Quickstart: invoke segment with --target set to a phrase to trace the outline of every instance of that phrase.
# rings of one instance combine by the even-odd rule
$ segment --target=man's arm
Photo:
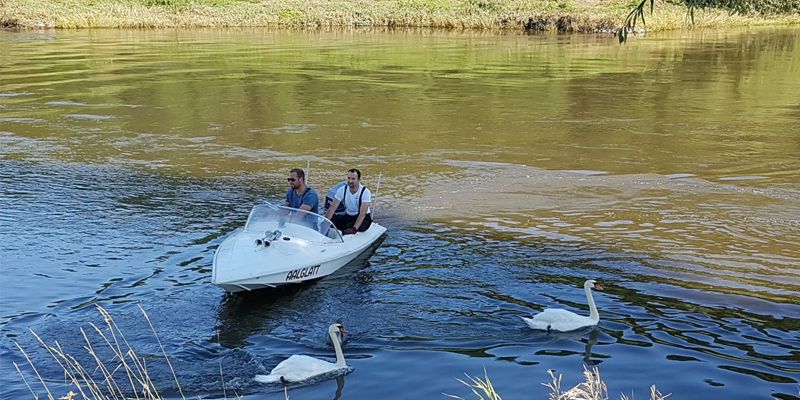
[[[363,222],[366,216],[370,204],[371,203],[363,202],[359,211],[359,214],[357,219],[354,225],[354,227],[356,230],[360,229],[361,225]]]
[[[311,211],[311,210],[315,204],[318,204],[318,196],[314,190],[312,189],[304,199],[303,202],[299,208],[299,209],[307,211]]]
[[[326,218],[330,220],[333,216],[341,201],[338,199],[334,199],[331,205],[328,209],[326,213]]]

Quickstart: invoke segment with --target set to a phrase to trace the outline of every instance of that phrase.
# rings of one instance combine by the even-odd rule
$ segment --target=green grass
[[[498,29],[574,32],[590,32],[618,27],[635,3],[628,0],[329,0],[324,2],[312,0],[52,0],[0,0],[0,27],[29,28],[153,28],[176,27],[350,27],[354,26]],[[732,15],[724,11],[707,9],[695,11],[695,23],[699,26],[727,26],[793,24],[800,24],[800,15],[795,13],[781,16],[750,16]],[[658,2],[654,15],[647,17],[647,30],[679,29],[688,26],[685,6]]]

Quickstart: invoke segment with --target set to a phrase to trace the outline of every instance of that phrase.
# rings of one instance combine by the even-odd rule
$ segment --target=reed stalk
[[[601,379],[599,369],[596,367],[589,369],[584,365],[584,381],[572,388],[566,391],[561,390],[562,375],[556,376],[551,369],[547,371],[552,381],[542,384],[549,389],[548,400],[608,400],[608,391],[605,382]],[[456,379],[462,384],[469,388],[478,400],[501,400],[501,396],[496,391],[485,369],[483,378],[467,376],[468,381]],[[662,394],[657,390],[655,385],[650,387],[650,400],[666,400],[671,394]],[[454,399],[465,400],[462,397],[445,393],[443,394]],[[631,400],[625,394],[621,394],[620,400]]]
[[[138,356],[119,327],[108,312],[98,304],[97,308],[106,323],[105,330],[92,323],[90,325],[112,356],[110,360],[103,360],[98,350],[93,344],[90,335],[82,328],[80,330],[85,344],[84,348],[95,365],[91,368],[87,368],[77,359],[65,351],[57,341],[50,345],[34,332],[31,332],[37,341],[63,371],[71,390],[63,397],[70,400],[74,397],[108,400],[134,399],[139,400],[158,400],[162,399],[149,374],[145,357]],[[35,375],[46,394],[48,400],[55,400],[46,380],[40,373],[28,354],[19,344],[15,343]],[[139,307],[150,327],[168,364],[181,396],[185,400],[178,378],[149,318],[143,308]],[[33,396],[37,400],[39,396],[29,383],[20,367],[15,363],[15,367]],[[120,385],[118,374],[121,370],[124,375],[123,380],[130,386],[126,389]]]
[[[93,323],[89,324],[114,357],[104,362],[84,328],[80,329],[85,344],[84,348],[96,364],[91,372],[74,357],[66,352],[57,341],[52,345],[48,345],[39,335],[31,331],[37,341],[62,369],[67,380],[71,386],[69,392],[58,400],[72,400],[76,397],[104,400],[123,400],[127,399],[148,400],[163,400],[149,374],[145,357],[138,356],[119,327],[108,312],[98,304],[97,308],[105,323],[105,331]],[[589,369],[584,366],[584,381],[567,391],[561,390],[561,375],[556,376],[552,371],[548,371],[552,382],[542,384],[550,389],[548,400],[608,400],[608,393],[606,385],[602,380],[598,368]],[[502,400],[484,368],[483,378],[466,375],[467,380],[456,379],[467,388],[480,400]],[[168,365],[182,399],[186,399],[176,373],[149,317],[143,308],[138,306],[148,324]],[[46,394],[47,400],[56,400],[46,381],[23,347],[15,342]],[[36,400],[40,397],[28,380],[18,364],[14,363],[15,368],[22,378],[24,383]],[[650,389],[650,400],[664,400],[671,395],[662,395],[653,384]],[[123,378],[130,387],[127,391],[117,380],[120,369],[124,374]],[[284,399],[289,400],[288,387],[284,387]],[[464,400],[462,397],[444,393],[447,397]],[[224,383],[222,364],[220,362],[220,377]],[[630,400],[623,393],[620,400]],[[227,394],[223,384],[223,395],[227,400]]]

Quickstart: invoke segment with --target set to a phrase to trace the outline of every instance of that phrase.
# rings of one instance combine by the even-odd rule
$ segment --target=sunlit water
[[[177,387],[139,305],[145,310],[172,362],[183,392],[192,397],[283,399],[283,388],[258,385],[251,380],[293,353],[334,358],[325,336],[327,325],[340,319],[350,331],[344,350],[353,373],[313,385],[289,388],[291,399],[446,398],[441,394],[472,395],[455,379],[487,374],[505,399],[546,398],[549,369],[564,376],[563,388],[579,382],[584,366],[598,366],[611,394],[647,398],[652,384],[675,398],[800,398],[800,93],[800,30],[777,30],[656,35],[621,46],[606,37],[429,32],[278,32],[255,30],[0,32],[0,310],[2,399],[32,398],[25,381],[41,394],[42,388],[14,341],[25,349],[57,398],[67,393],[62,372],[39,347],[29,330],[58,343],[90,367],[80,328],[92,335],[91,323],[104,324],[94,305],[104,305],[139,354],[148,358],[150,374],[165,394],[178,397]],[[323,190],[342,179],[347,168],[359,166],[377,197],[376,219],[389,228],[387,239],[369,260],[351,265],[334,277],[284,290],[232,297],[210,284],[212,254],[226,234],[242,224],[252,204],[282,197],[287,169],[309,165],[311,184]],[[555,306],[587,314],[581,283],[588,278],[600,280],[607,290],[595,294],[602,320],[598,329],[564,334],[535,333],[518,318]]]

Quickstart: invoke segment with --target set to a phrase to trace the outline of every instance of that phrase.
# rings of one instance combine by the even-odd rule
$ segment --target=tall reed
[[[137,354],[109,313],[98,304],[97,309],[106,325],[103,329],[90,321],[91,330],[87,332],[83,327],[79,328],[85,343],[84,348],[90,357],[92,365],[84,365],[74,356],[66,352],[58,342],[49,345],[38,335],[32,331],[36,340],[61,368],[70,387],[70,391],[60,398],[70,400],[79,394],[81,398],[102,399],[125,399],[132,398],[144,400],[154,400],[163,398],[154,384],[148,370],[147,359]],[[14,343],[23,355],[45,393],[48,400],[56,400],[50,388],[47,380],[43,377],[25,349],[17,343]],[[182,399],[186,398],[170,361],[146,312],[140,305],[139,309],[150,327],[175,381],[179,393]],[[38,399],[39,395],[26,378],[19,364],[13,364],[33,396]],[[90,339],[92,330],[104,348],[97,348]],[[103,350],[111,350],[111,360],[104,360],[100,355]]]
[[[608,400],[608,392],[606,384],[601,379],[599,370],[596,366],[590,370],[584,365],[584,381],[572,388],[566,391],[562,391],[561,386],[562,375],[556,376],[551,369],[547,371],[552,381],[548,383],[542,384],[551,390],[548,396],[548,400]],[[483,378],[467,376],[468,381],[458,379],[459,382],[468,387],[478,400],[502,400],[501,396],[495,389],[485,369]],[[659,392],[654,384],[650,389],[650,400],[666,400],[671,394],[665,395]],[[444,393],[447,396],[456,399],[465,400],[461,397]],[[630,400],[625,394],[621,394],[620,400]]]
[[[61,368],[70,386],[70,390],[58,400],[71,400],[80,394],[80,398],[107,400],[136,399],[141,400],[160,400],[164,398],[157,389],[149,373],[146,358],[137,354],[107,310],[97,304],[97,309],[106,325],[103,329],[90,321],[89,325],[105,347],[112,352],[111,360],[103,360],[100,354],[101,349],[97,349],[84,328],[80,328],[87,352],[91,357],[93,365],[86,366],[73,356],[65,351],[57,341],[50,346],[38,335],[32,331],[36,340]],[[557,376],[550,370],[551,383],[542,384],[550,389],[548,400],[608,400],[607,387],[600,377],[599,368],[588,369],[584,366],[584,375],[585,381],[566,391],[561,391],[561,375]],[[467,386],[479,400],[502,400],[491,381],[485,369],[483,378],[467,376],[467,380],[457,380]],[[147,322],[176,384],[178,392],[182,399],[186,399],[176,373],[149,317],[140,305],[139,309]],[[15,344],[26,360],[36,381],[40,384],[48,400],[57,400],[45,379],[24,348],[15,342]],[[39,399],[40,395],[28,380],[20,365],[14,362],[14,366],[34,398]],[[650,400],[665,400],[669,395],[662,395],[655,386],[651,387]],[[284,397],[288,400],[288,388],[284,387]],[[464,400],[456,395],[444,394],[449,397]],[[224,383],[223,371],[220,363],[220,375]],[[227,399],[227,395],[223,384],[223,396]],[[623,393],[620,400],[629,400]]]

